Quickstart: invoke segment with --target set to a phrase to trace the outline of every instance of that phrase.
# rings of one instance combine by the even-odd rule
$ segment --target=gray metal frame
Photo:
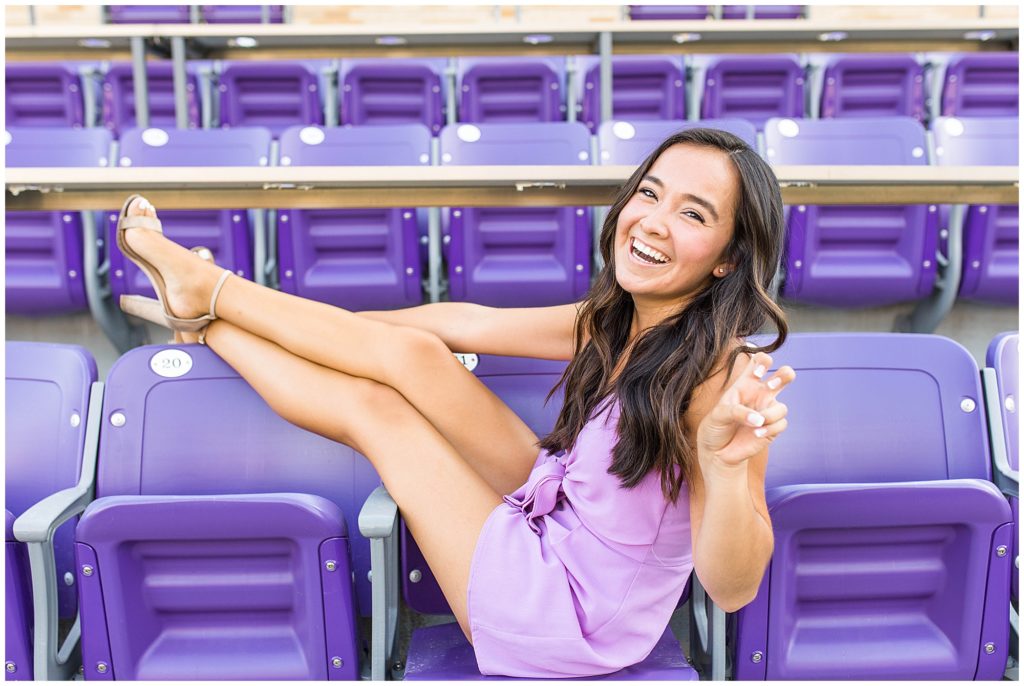
[[[380,486],[371,493],[361,509],[358,520],[360,533],[371,541],[371,573],[372,601],[370,675],[371,680],[384,680],[389,678],[397,630],[400,572],[398,560],[398,538],[399,522],[397,505],[384,486]]]
[[[691,591],[690,598],[691,610],[696,630],[690,635],[691,657],[697,662],[697,655],[707,655],[710,659],[710,681],[724,681],[726,677],[727,650],[726,641],[726,613],[710,599],[694,571],[691,575]],[[710,614],[707,608],[710,603]]]
[[[91,387],[80,478],[76,485],[48,496],[24,512],[14,523],[14,535],[17,540],[25,543],[28,549],[32,588],[34,625],[33,634],[33,659],[35,680],[66,680],[71,678],[75,667],[71,659],[78,645],[81,633],[80,616],[76,616],[76,620],[63,644],[58,645],[58,620],[56,568],[53,546],[54,533],[60,525],[81,513],[94,499],[98,445],[103,406],[103,382],[94,382]]]
[[[966,215],[967,205],[959,204],[951,207],[948,241],[948,255],[944,256],[937,250],[935,258],[938,264],[938,272],[934,291],[926,298],[918,302],[909,314],[900,315],[895,319],[893,331],[898,332],[932,333],[940,322],[953,309],[962,278],[963,242],[963,226]]]
[[[442,274],[442,264],[441,207],[428,207],[428,234],[427,238],[428,254],[427,289],[428,298],[431,303],[440,302],[444,288]],[[432,136],[430,155],[432,166],[438,166],[440,162],[440,139]],[[451,88],[449,94],[455,89]]]

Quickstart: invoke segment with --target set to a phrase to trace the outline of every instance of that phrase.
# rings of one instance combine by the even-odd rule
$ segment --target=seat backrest
[[[681,59],[675,56],[643,55],[613,56],[612,65],[612,118],[631,121],[644,120],[682,120],[686,118],[685,68]],[[601,121],[600,104],[601,91],[600,76],[600,61],[598,57],[579,56],[576,63],[579,74],[577,92],[577,108],[580,113],[579,119],[594,132]]]
[[[979,369],[968,351],[952,339],[929,334],[847,333],[790,334],[782,348],[772,354],[774,368],[789,364],[797,372],[797,379],[781,398],[789,409],[789,424],[783,438],[773,444],[765,487],[806,484],[882,483],[955,479],[991,479]],[[757,336],[750,339],[761,344],[775,337]]]
[[[281,290],[352,310],[389,309],[422,303],[421,266],[415,210],[410,208],[363,208],[351,209],[282,210],[278,212],[278,252]],[[281,134],[279,163],[283,166],[308,165],[381,165],[426,166],[430,163],[431,134],[425,125],[416,123],[362,127],[291,127]]]
[[[81,78],[72,66],[59,63],[9,63],[5,64],[5,107],[6,115],[5,126],[9,128],[17,126],[80,127],[84,125],[84,103]]]
[[[800,5],[753,5],[753,19],[792,19],[804,17],[804,6]],[[747,11],[750,6],[744,5],[722,5],[722,19],[745,19],[748,15]]]
[[[756,150],[757,146],[757,131],[753,124],[744,119],[717,119],[698,121],[613,121],[603,122],[598,129],[598,137],[600,152],[600,160],[602,164],[623,164],[638,165],[666,139],[674,133],[691,128],[705,127],[719,129],[738,136]]]
[[[99,128],[75,129],[65,128],[9,127],[6,131],[5,158],[7,167],[73,167],[108,166],[112,139],[110,132]]]
[[[630,20],[671,20],[675,19],[686,20],[702,20],[710,17],[710,7],[706,5],[629,5],[628,8]]]
[[[986,357],[986,365],[994,369],[996,373],[1004,431],[1008,451],[1007,456],[1012,469],[1019,469],[1019,420],[1017,410],[1017,401],[1019,397],[1019,334],[1015,332],[1006,332],[996,335],[988,346]]]
[[[458,85],[461,94],[458,117],[460,122],[517,123],[528,122],[553,122],[565,120],[564,87],[564,59],[520,57],[484,57],[480,58],[460,58],[458,62]]]
[[[889,55],[844,55],[834,56],[825,67],[820,112],[822,118],[897,116],[910,116],[922,122],[924,115],[924,67],[909,54],[893,54]]]
[[[523,165],[538,164],[571,165],[590,164],[589,133],[585,126],[577,122],[551,122],[527,124],[484,123],[480,124],[455,124],[444,127],[440,133],[441,164],[492,165]]]
[[[262,23],[262,6],[258,5],[200,5],[203,20],[208,24],[223,23]],[[269,23],[283,23],[284,5],[269,5]]]
[[[102,88],[102,120],[105,127],[118,133],[138,125],[136,120],[134,79],[132,65],[126,61],[112,64],[104,76]],[[176,127],[176,116],[172,64],[160,62],[147,64],[147,88],[149,111],[149,125],[154,127],[171,128]],[[199,85],[195,67],[189,64],[186,70],[186,90],[187,120],[189,128],[197,128],[200,123],[200,106]]]
[[[276,138],[287,127],[295,125],[319,125],[325,123],[318,75],[309,63],[283,61],[238,61],[227,64],[218,76],[220,122],[223,127],[260,126],[269,128]]]
[[[1017,166],[1019,158],[1018,142],[1019,136],[1019,119],[1015,117],[938,117],[932,123],[931,128],[935,143],[935,162],[941,166],[1000,165]]]
[[[91,386],[98,378],[96,362],[87,350],[77,345],[7,341],[6,346],[5,431],[5,506],[13,515],[18,516],[45,497],[76,484],[79,478],[84,447]],[[74,574],[74,521],[69,521],[57,529],[54,540],[60,617],[73,617],[76,609],[75,589],[64,582],[65,574]]]
[[[923,126],[911,117],[881,117],[877,118],[800,120],[777,118],[769,119],[764,126],[766,157],[772,164],[905,165],[924,166],[928,165],[926,135]]]
[[[1015,52],[980,52],[955,55],[947,64],[943,82],[941,114],[945,116],[982,117],[1019,117],[1019,53]]]
[[[802,117],[804,113],[804,71],[793,55],[763,55],[758,57],[735,56],[713,56],[706,59],[700,117],[704,119],[717,118],[745,118],[760,128],[770,117]]]
[[[190,23],[190,12],[189,5],[114,5],[106,5],[109,15],[109,23]]]
[[[242,127],[231,129],[163,129],[154,127],[145,129],[130,129],[122,134],[118,166],[267,166],[270,154],[271,135],[268,129],[260,127]],[[253,271],[248,211],[242,209],[169,210],[160,214],[165,234],[172,240],[189,248],[202,245],[211,250],[218,264],[248,278],[252,277]],[[118,250],[110,252],[111,284],[115,297],[126,293],[153,296],[154,292],[146,276]],[[117,212],[108,214],[107,239],[114,245]]]
[[[302,429],[279,417],[227,363],[207,348],[199,346],[144,346],[127,352],[111,367],[106,384],[104,427],[101,434],[96,490],[97,498],[120,495],[183,495],[301,493],[323,497],[335,503],[344,514],[349,534],[360,614],[370,615],[369,542],[359,534],[358,513],[366,498],[381,482],[368,460],[348,447]]]
[[[341,121],[342,125],[386,125],[420,123],[429,127],[431,132],[436,135],[444,124],[444,110],[446,83],[442,78],[445,66],[442,59],[347,59],[342,61],[339,77],[339,92]]]
[[[567,364],[563,361],[544,360],[473,354],[461,356],[463,363],[498,397],[520,417],[540,439],[553,429],[563,403],[563,390],[559,388],[549,401],[545,403],[546,396],[558,383]],[[406,604],[418,612],[430,614],[445,614],[451,611],[437,582],[404,522],[401,528],[401,576]]]

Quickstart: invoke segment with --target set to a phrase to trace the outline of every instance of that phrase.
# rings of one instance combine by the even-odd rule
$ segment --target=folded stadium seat
[[[752,148],[757,149],[757,131],[749,121],[741,119],[713,119],[698,121],[614,121],[602,122],[597,131],[601,164],[621,164],[638,165],[666,139],[671,135],[682,130],[701,127],[716,128],[733,134],[747,142]]]
[[[201,5],[201,14],[204,21],[209,24],[222,23],[261,23],[262,19],[261,5]],[[270,5],[269,23],[283,23],[283,5]]]
[[[449,294],[452,301],[467,301],[496,306],[539,306],[569,303],[580,299],[589,288],[591,240],[589,209],[582,207],[451,208],[443,225],[445,256],[448,262]],[[590,137],[587,128],[576,121],[538,124],[464,124],[447,126],[440,132],[441,165],[590,165]]]
[[[710,7],[706,5],[628,5],[630,20],[702,20],[708,18],[711,13]]]
[[[6,272],[5,297],[7,312],[22,315],[52,314],[84,310],[87,306],[83,269],[83,234],[81,213],[69,211],[8,211],[5,215],[5,268]],[[6,131],[6,163],[8,167],[108,167],[112,138],[109,132],[101,128],[73,129],[13,127]],[[86,246],[93,251],[97,246]]]
[[[267,166],[270,153],[270,131],[260,127],[240,127],[228,130],[206,129],[131,129],[122,134],[119,163],[120,167],[173,166]],[[166,237],[186,247],[205,246],[211,250],[218,264],[246,278],[253,278],[254,272],[249,212],[245,209],[161,210],[157,207]],[[124,294],[156,295],[148,279],[135,264],[125,259],[120,250],[110,249],[110,282],[115,299]],[[116,247],[116,229],[118,210],[108,214],[108,245]]]
[[[613,56],[612,64],[613,118],[627,121],[648,120],[682,120],[686,118],[685,101],[685,70],[681,60],[674,56],[629,56]],[[581,77],[578,81],[577,109],[580,121],[587,125],[591,132],[595,132],[600,120],[600,58],[582,56],[577,58],[577,69]]]
[[[566,117],[563,89],[565,77],[565,58],[497,57],[459,58],[458,63],[458,82],[461,95],[458,116],[460,122],[514,123],[527,122],[549,122],[564,121]]]
[[[784,296],[798,301],[837,307],[869,307],[890,305],[924,297],[932,291],[936,275],[937,207],[933,205],[801,205],[789,208]],[[765,126],[766,159],[773,165],[927,165],[926,134],[920,123],[909,117],[810,120],[770,119]]]
[[[190,23],[190,10],[188,5],[148,5],[106,5],[109,22],[114,24],[127,23]]]
[[[73,65],[58,63],[26,63],[8,62],[5,66],[5,97],[6,127],[65,127],[80,128],[85,124],[84,105],[81,77]]]
[[[138,126],[136,119],[134,81],[132,65],[128,62],[112,63],[103,80],[102,115],[103,125],[117,135],[130,128]],[[147,88],[149,108],[149,126],[171,128],[176,126],[176,115],[172,64],[165,62],[147,63]],[[189,129],[200,127],[200,90],[195,64],[188,64],[186,70],[187,77],[186,86],[187,116]]]
[[[219,106],[219,118],[222,127],[259,126],[269,128],[276,139],[286,127],[297,125],[322,125],[324,121],[323,107],[320,96],[319,78],[314,67],[315,63],[280,61],[238,61],[227,63],[218,76]]]
[[[52,663],[57,657],[57,647],[49,644],[48,630],[35,624],[33,601],[42,604],[50,629],[74,619],[78,610],[74,573],[74,521],[68,521],[41,538],[46,561],[37,568],[37,594],[33,594],[27,544],[15,537],[15,520],[46,498],[77,485],[86,445],[91,386],[97,379],[97,366],[91,354],[81,346],[44,343],[7,341],[6,350],[5,504],[6,508],[5,659],[7,680],[70,678],[76,664],[66,664],[66,675],[35,673],[32,648],[36,647]],[[73,645],[77,640],[77,633],[65,639]]]
[[[803,18],[805,7],[801,5],[754,5],[753,19],[790,19]],[[722,19],[746,19],[748,6],[742,5],[722,5]]]
[[[923,122],[925,113],[924,82],[924,67],[908,54],[876,55],[832,55],[825,61],[820,109],[820,118],[829,118],[893,116],[909,116]]]
[[[736,680],[992,680],[1001,678],[1007,659],[1009,625],[1007,618],[1012,560],[998,550],[1011,545],[1012,525],[1009,504],[992,482],[979,368],[968,351],[954,341],[930,334],[792,334],[773,356],[774,366],[791,365],[798,379],[784,394],[791,421],[786,433],[773,444],[766,478],[767,498],[774,531],[775,551],[755,600],[736,613],[728,636]]]
[[[464,364],[496,395],[500,398],[540,437],[552,431],[562,404],[561,389],[546,403],[547,394],[557,385],[566,366],[566,362],[470,354],[460,356]],[[481,680],[473,650],[456,622],[415,629],[411,635],[404,673],[404,680]],[[401,567],[399,572],[402,592],[407,607],[419,613],[450,616],[451,610],[434,577],[403,521],[399,526]],[[697,680],[697,674],[687,662],[672,631],[668,627],[651,654],[643,662],[602,678],[621,679],[666,679]],[[680,605],[688,598],[685,590]]]
[[[282,210],[278,212],[278,240],[280,287],[283,291],[353,310],[384,309],[412,306],[423,302],[419,236],[414,208],[377,208],[373,209],[350,209]],[[421,123],[357,128],[290,127],[281,135],[280,166],[317,165],[381,165],[430,166],[431,132]]]
[[[277,415],[228,364],[205,346],[141,346],[120,357],[108,374],[95,499],[82,517],[76,534],[85,679],[154,680],[240,680],[357,679],[361,660],[355,622],[360,605],[369,614],[369,544],[359,536],[356,521],[359,506],[380,481],[369,462],[348,447],[299,428]]]
[[[942,116],[975,117],[1019,117],[1019,90],[1018,86],[1019,56],[1017,52],[979,52],[954,55],[947,64],[943,78],[941,112]]]
[[[339,98],[342,125],[385,125],[419,123],[428,127],[435,136],[444,124],[445,87],[442,78],[445,66],[443,59],[344,59],[339,76]]]
[[[1019,222],[1019,205],[972,205],[967,208],[963,229],[963,271],[958,297],[1015,306],[1018,300]],[[1017,118],[981,118],[939,117],[932,122],[936,163],[941,166],[1000,165],[1018,166],[1018,138],[1019,122]]]
[[[720,118],[744,118],[755,124],[759,130],[763,129],[766,120],[772,117],[790,117],[799,118],[804,116],[804,71],[794,56],[786,55],[761,55],[757,56],[709,56],[696,59],[697,71],[703,74],[704,88],[700,112],[701,119]]]
[[[1004,332],[994,337],[987,348],[986,359],[986,366],[995,371],[1002,427],[1009,467],[1015,472],[1019,472],[1019,421],[1016,404],[1019,393],[1019,332]],[[1013,516],[1014,530],[1012,537],[1012,559],[1015,567],[1011,583],[1011,597],[1016,604],[1019,597],[1019,574],[1016,570],[1019,556],[1018,544],[1019,498],[1012,496],[1009,500]],[[999,440],[994,435],[992,440]]]

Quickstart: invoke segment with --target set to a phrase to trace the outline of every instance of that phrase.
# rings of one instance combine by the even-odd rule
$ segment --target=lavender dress
[[[574,449],[560,456],[542,451],[526,484],[504,499],[484,523],[472,560],[468,593],[469,621],[478,667],[482,674],[543,678],[592,676],[609,673],[644,660],[663,633],[692,569],[689,505],[685,484],[675,506],[664,499],[657,472],[651,472],[633,489],[622,488],[618,477],[607,473],[617,435],[618,401],[606,402],[592,416],[579,435]]]

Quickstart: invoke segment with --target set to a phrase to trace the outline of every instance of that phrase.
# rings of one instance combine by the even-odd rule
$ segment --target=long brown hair
[[[621,408],[610,473],[619,477],[624,488],[634,488],[653,468],[659,471],[664,495],[675,503],[684,480],[689,484],[697,467],[694,438],[686,435],[683,419],[695,388],[715,372],[714,366],[729,351],[726,369],[731,369],[740,352],[772,352],[784,343],[788,330],[784,314],[769,293],[781,258],[784,230],[782,201],[776,177],[765,161],[740,138],[718,129],[694,128],[673,134],[651,153],[622,187],[603,224],[599,246],[605,264],[582,305],[576,321],[574,355],[556,388],[565,386],[565,401],[553,431],[541,440],[540,447],[553,452],[571,448],[599,402],[614,390]],[[736,267],[724,277],[716,277],[681,310],[638,335],[627,364],[611,389],[608,385],[616,364],[628,345],[634,309],[633,297],[618,284],[615,272],[614,246],[619,215],[657,158],[669,148],[680,143],[721,149],[732,161],[740,177],[739,199],[735,214],[733,237],[725,252],[725,259]],[[731,347],[736,339],[759,332],[769,319],[778,333],[775,341],[763,347]]]

